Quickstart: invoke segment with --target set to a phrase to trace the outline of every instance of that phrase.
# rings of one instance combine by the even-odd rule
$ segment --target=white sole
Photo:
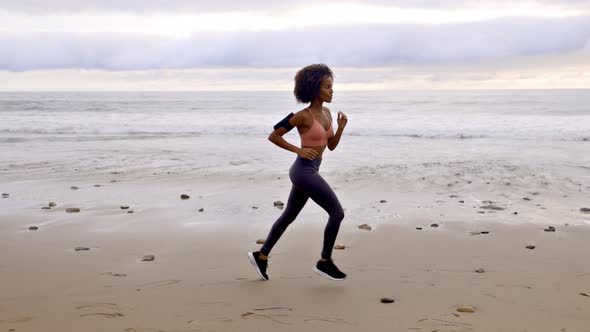
[[[341,281],[346,280],[346,277],[342,279],[340,279],[334,278],[323,272],[316,267],[315,269],[314,267],[314,272],[315,272],[319,275],[331,280],[336,281]]]
[[[257,264],[252,252],[249,252],[248,255],[249,259],[251,263],[262,280],[269,280],[265,278],[264,277]]]

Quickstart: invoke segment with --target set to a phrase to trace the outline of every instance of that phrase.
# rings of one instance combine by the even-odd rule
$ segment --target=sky
[[[233,1],[227,0],[28,0],[10,1],[0,0],[0,91],[43,90],[291,90],[294,73],[303,66],[313,63],[326,63],[335,71],[335,88],[346,90],[428,89],[511,89],[590,88],[590,0],[539,0],[535,1],[439,0],[390,1],[380,0],[351,1],[267,0]]]

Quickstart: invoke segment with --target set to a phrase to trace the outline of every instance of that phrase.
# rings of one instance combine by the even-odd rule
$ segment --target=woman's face
[[[333,91],[333,79],[330,77],[327,77],[323,78],[322,83],[320,89],[319,99],[323,101],[324,102],[329,103],[332,101]]]

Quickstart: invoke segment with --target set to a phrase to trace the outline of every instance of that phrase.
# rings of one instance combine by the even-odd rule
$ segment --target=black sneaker
[[[266,280],[270,280],[266,272],[268,264],[268,260],[263,260],[259,258],[259,251],[255,251],[257,252],[249,252],[248,255],[250,261],[262,279]]]
[[[332,280],[338,281],[346,279],[346,274],[340,271],[335,265],[332,260],[323,261],[319,260],[314,270],[318,274]]]

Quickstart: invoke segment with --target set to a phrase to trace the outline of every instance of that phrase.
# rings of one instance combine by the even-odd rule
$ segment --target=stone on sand
[[[361,224],[363,225],[359,225],[358,228],[362,230],[368,230],[368,231],[372,230],[372,227],[367,224]]]
[[[334,249],[339,250],[343,250],[347,247],[344,245],[340,244],[336,244],[334,247]]]
[[[142,261],[153,261],[155,260],[155,256],[153,255],[144,255],[142,259]]]
[[[181,200],[187,200],[191,197],[190,196],[186,194],[183,194],[180,196]]]
[[[262,239],[257,239],[256,242],[258,244],[264,244],[265,243],[265,239],[264,239],[260,238]]]
[[[80,212],[80,208],[66,208],[66,212],[69,213],[78,213]]]
[[[90,248],[81,246],[77,246],[79,247],[75,247],[74,250],[77,251],[86,251],[90,250]]]

